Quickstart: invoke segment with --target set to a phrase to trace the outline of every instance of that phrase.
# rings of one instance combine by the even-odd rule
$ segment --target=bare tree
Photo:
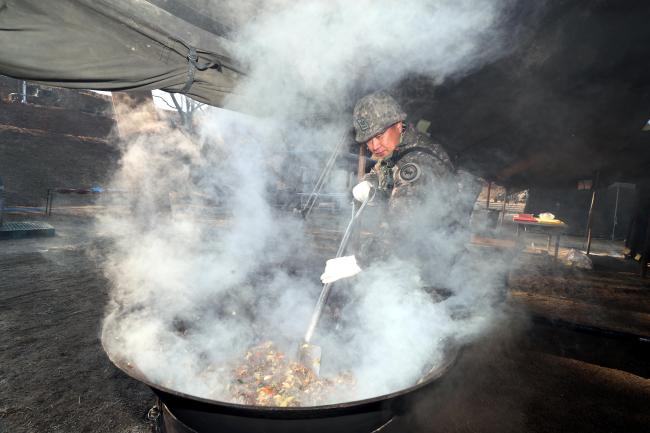
[[[194,100],[184,95],[178,98],[175,94],[171,93],[169,95],[173,103],[173,107],[165,98],[159,96],[155,96],[165,103],[169,107],[176,110],[179,116],[180,120],[179,126],[188,132],[193,133],[193,124],[194,114],[198,111],[204,109],[205,105]]]
[[[189,132],[193,132],[193,123],[194,115],[198,110],[202,110],[205,104],[200,103],[186,96],[183,97],[180,101],[177,99],[175,94],[170,94],[171,98],[180,117],[182,126]]]

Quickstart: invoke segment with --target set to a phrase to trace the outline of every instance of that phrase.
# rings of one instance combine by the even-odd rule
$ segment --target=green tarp
[[[202,15],[200,10],[186,7],[185,13],[192,12],[195,17],[201,18],[197,26],[174,14],[174,3],[163,0],[0,0],[0,74],[60,87],[119,91],[161,89],[169,92],[184,93],[199,101],[220,107],[225,96],[232,93],[241,71],[229,53],[230,42],[217,32],[225,32],[227,27],[213,25],[219,22]]]

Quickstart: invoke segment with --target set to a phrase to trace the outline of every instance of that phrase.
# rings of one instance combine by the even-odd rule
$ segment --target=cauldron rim
[[[454,364],[460,351],[460,346],[455,343],[448,343],[445,348],[443,362],[435,366],[414,385],[390,393],[368,398],[324,405],[291,407],[270,406],[248,405],[210,399],[189,394],[162,386],[149,380],[143,372],[135,367],[129,367],[126,359],[116,359],[107,348],[102,337],[102,346],[110,361],[119,369],[132,378],[147,385],[153,389],[172,396],[193,401],[204,404],[228,408],[234,411],[264,413],[268,414],[293,412],[300,413],[315,411],[339,410],[372,404],[393,399],[410,394],[417,390],[430,384],[443,376]]]

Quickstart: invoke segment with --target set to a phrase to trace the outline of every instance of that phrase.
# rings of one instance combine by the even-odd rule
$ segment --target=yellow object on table
[[[538,222],[542,224],[563,224],[563,222],[562,221],[558,219],[546,220],[542,219],[538,219]]]

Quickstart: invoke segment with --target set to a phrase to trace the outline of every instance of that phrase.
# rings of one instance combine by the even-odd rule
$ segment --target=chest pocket
[[[389,192],[393,189],[394,185],[394,171],[395,163],[390,159],[378,163],[375,169],[377,174],[378,180],[378,190],[385,192]]]

